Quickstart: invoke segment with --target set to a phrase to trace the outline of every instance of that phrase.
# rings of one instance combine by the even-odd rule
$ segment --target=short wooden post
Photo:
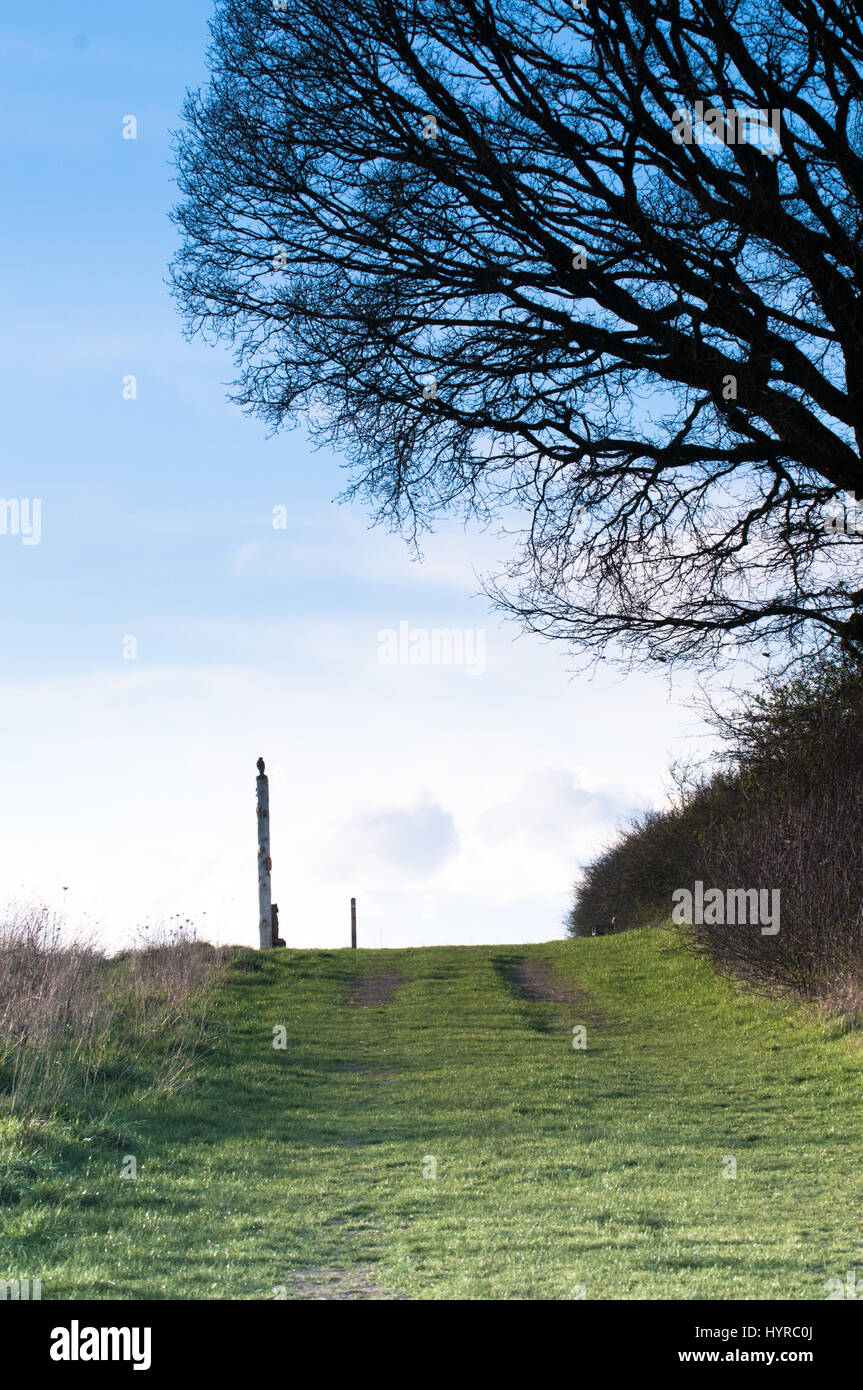
[[[351,947],[356,949],[357,943],[356,914],[356,899],[352,897],[350,901],[351,903]]]
[[[279,947],[284,947],[287,943],[279,936],[278,904],[272,903],[271,909],[272,919],[272,939],[271,943],[274,948]]]
[[[263,758],[257,760],[258,775],[256,781],[257,805],[258,847],[259,938],[261,950],[270,949],[273,944],[273,928],[271,894],[271,875],[269,805],[268,779],[265,773],[265,766]]]

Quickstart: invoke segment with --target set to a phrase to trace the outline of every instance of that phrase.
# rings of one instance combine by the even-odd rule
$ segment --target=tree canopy
[[[730,640],[800,654],[839,643],[856,656],[863,652],[863,599],[856,528],[828,521],[846,492],[863,497],[863,326],[861,242],[863,18],[832,0],[289,0],[285,11],[261,0],[220,0],[213,23],[209,88],[188,95],[178,145],[182,244],[172,274],[188,330],[227,338],[237,351],[237,398],[275,426],[300,418],[349,459],[352,493],[414,536],[442,511],[519,521],[523,541],[510,570],[489,588],[527,627],[586,651],[662,660],[710,660]]]

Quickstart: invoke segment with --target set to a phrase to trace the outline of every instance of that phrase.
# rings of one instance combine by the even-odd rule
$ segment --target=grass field
[[[57,1114],[41,1123],[6,1115],[0,1126],[4,1172],[18,1175],[15,1201],[0,1208],[1,1276],[42,1278],[42,1298],[234,1299],[392,1297],[432,1299],[825,1298],[825,1281],[863,1264],[859,1200],[863,1132],[861,1039],[794,1007],[738,992],[663,930],[533,946],[242,953],[220,986],[211,1013],[209,1049],[198,1058],[194,1082],[178,1094],[142,1101],[128,1088],[106,1089],[99,1112]],[[586,1026],[586,1048],[572,1046],[577,1025]],[[137,1178],[121,1175],[130,1155],[137,1161]]]

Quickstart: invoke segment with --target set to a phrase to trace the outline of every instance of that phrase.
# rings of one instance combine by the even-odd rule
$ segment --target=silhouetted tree
[[[442,509],[523,521],[524,549],[490,591],[529,628],[589,650],[666,660],[711,658],[729,637],[797,653],[836,643],[863,652],[863,604],[857,535],[825,525],[825,509],[846,490],[863,496],[863,321],[861,244],[863,19],[858,7],[818,0],[365,0],[290,0],[284,12],[261,0],[221,0],[214,20],[210,90],[188,96],[178,142],[183,240],[173,277],[190,332],[210,330],[234,343],[238,361],[237,398],[275,425],[304,415],[317,437],[344,451],[353,467],[352,494],[415,537]]]

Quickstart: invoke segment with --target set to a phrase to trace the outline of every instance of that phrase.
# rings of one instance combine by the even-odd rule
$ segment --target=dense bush
[[[572,935],[589,934],[593,923],[616,917],[616,930],[655,924],[672,917],[672,893],[701,881],[707,888],[778,891],[781,907],[778,933],[764,933],[758,922],[692,924],[692,937],[723,968],[761,986],[791,988],[809,997],[837,997],[854,1005],[863,981],[863,862],[859,850],[863,816],[863,678],[856,670],[838,662],[819,667],[804,679],[771,685],[716,722],[725,742],[724,766],[681,792],[671,810],[646,814],[587,868],[567,924]]]

